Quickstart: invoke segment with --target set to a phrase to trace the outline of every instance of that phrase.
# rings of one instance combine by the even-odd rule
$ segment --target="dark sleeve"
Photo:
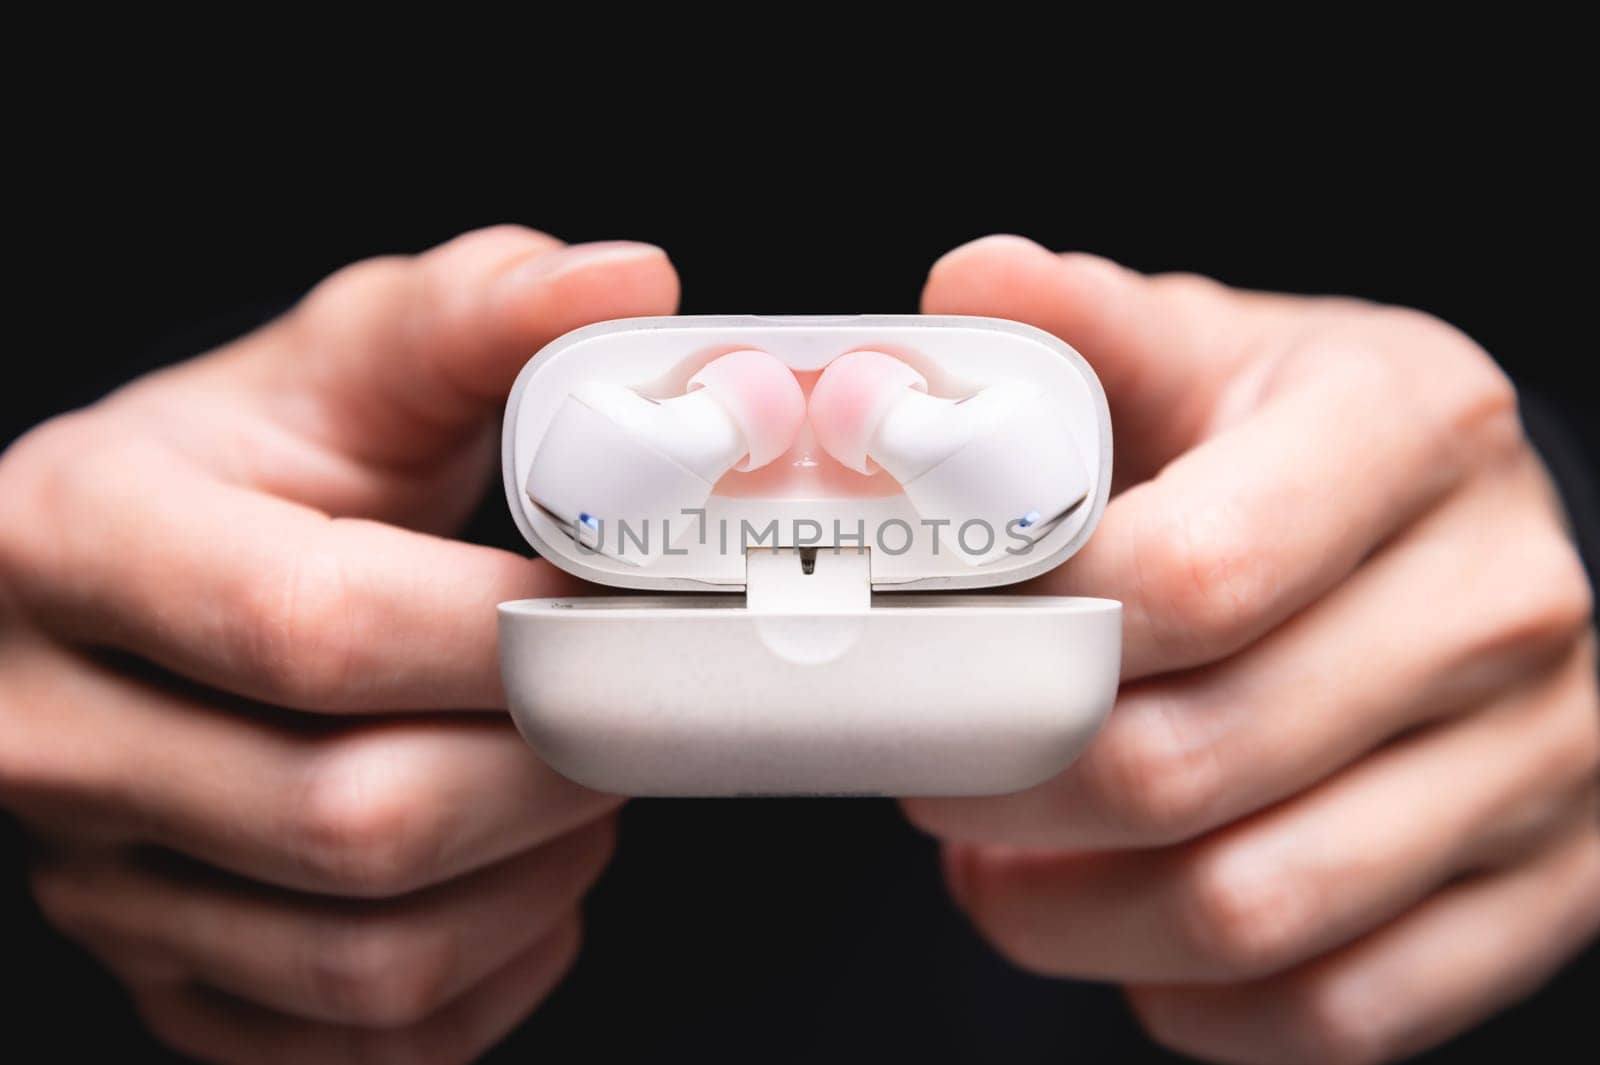
[[[1550,470],[1572,523],[1574,533],[1592,588],[1600,589],[1597,577],[1600,573],[1600,494],[1596,487],[1596,471],[1600,469],[1600,458],[1575,430],[1573,419],[1580,413],[1539,394],[1524,392],[1522,399],[1522,414],[1528,436]]]

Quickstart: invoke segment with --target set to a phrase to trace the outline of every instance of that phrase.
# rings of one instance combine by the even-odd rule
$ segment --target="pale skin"
[[[1600,709],[1588,588],[1546,474],[1523,435],[1508,382],[1469,339],[1425,315],[1353,302],[1237,292],[1195,277],[1144,277],[1105,261],[999,236],[957,248],[931,270],[923,310],[1017,318],[1058,334],[1085,354],[1105,382],[1117,429],[1117,491],[1090,545],[1036,589],[1125,602],[1124,690],[1102,734],[1063,776],[1015,797],[906,801],[912,821],[943,839],[952,895],[999,950],[1031,970],[1120,982],[1153,1038],[1211,1061],[1380,1061],[1444,1040],[1535,987],[1600,927]],[[537,1006],[577,955],[580,900],[609,857],[616,800],[570,784],[537,762],[505,719],[495,660],[495,602],[574,590],[547,564],[449,539],[476,503],[495,462],[495,417],[516,371],[543,342],[591,320],[673,312],[678,281],[663,251],[628,242],[567,247],[541,233],[500,226],[412,258],[369,261],[335,275],[284,318],[214,353],[137,381],[90,408],[46,422],[0,455],[0,801],[37,840],[32,887],[47,917],[123,979],[154,1032],[189,1054],[226,1061],[470,1060]]]

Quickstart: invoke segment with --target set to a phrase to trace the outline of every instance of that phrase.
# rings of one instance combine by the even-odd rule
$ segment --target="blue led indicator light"
[[[1039,522],[1041,516],[1037,510],[1031,510],[1019,520],[1019,528],[1027,528],[1032,526]]]

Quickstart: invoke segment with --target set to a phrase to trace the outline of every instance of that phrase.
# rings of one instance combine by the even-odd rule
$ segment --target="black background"
[[[1579,253],[1592,237],[1582,175],[1560,122],[1480,124],[1477,112],[1447,120],[1424,107],[1379,138],[1362,120],[1318,111],[1221,134],[1215,115],[1106,145],[1082,143],[1055,120],[1016,134],[972,123],[912,136],[714,134],[681,115],[669,141],[614,133],[603,146],[559,130],[512,126],[474,141],[430,123],[373,130],[351,115],[341,151],[305,139],[294,116],[159,126],[138,108],[112,114],[30,209],[49,232],[37,260],[40,298],[13,309],[24,325],[0,406],[0,441],[147,368],[206,348],[273,314],[339,264],[377,253],[419,250],[474,226],[517,220],[573,241],[626,237],[662,244],[681,270],[685,313],[903,312],[913,310],[925,269],[944,249],[987,232],[1019,232],[1056,248],[1094,250],[1146,270],[1193,269],[1241,286],[1351,294],[1423,308],[1462,326],[1551,407],[1598,468],[1590,315],[1594,272]],[[1114,992],[1027,978],[991,956],[945,901],[931,844],[905,827],[891,803],[870,801],[636,802],[625,815],[620,856],[592,899],[587,951],[571,979],[505,1048],[518,1061],[582,1038],[588,1060],[858,1060],[1165,1060],[1139,1036]],[[60,1058],[114,1039],[124,1061],[162,1053],[139,1030],[113,984],[36,921],[21,885],[18,840],[3,845],[4,965],[23,985],[8,1002],[12,1038],[47,1037]],[[1600,983],[1600,957],[1593,950],[1540,995],[1438,1053],[1437,1061],[1498,1060],[1539,1047],[1542,1060],[1592,1060],[1596,1036],[1553,1045],[1560,1033],[1582,1032]],[[491,493],[473,536],[516,546],[501,502]]]

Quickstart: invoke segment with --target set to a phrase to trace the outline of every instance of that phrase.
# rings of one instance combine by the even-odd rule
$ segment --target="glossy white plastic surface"
[[[684,318],[627,320],[588,327],[555,341],[529,363],[508,402],[504,453],[507,495],[518,525],[541,556],[591,581],[655,594],[515,601],[500,605],[500,659],[510,707],[522,734],[555,769],[592,788],[630,795],[848,794],[965,795],[1016,791],[1059,773],[1092,737],[1115,698],[1120,660],[1121,604],[1106,600],[967,591],[1016,583],[1064,563],[1091,535],[1109,493],[1110,425],[1103,394],[1086,362],[1058,339],[1019,324],[982,319],[893,316],[862,318]],[[794,476],[776,481],[770,471],[731,475],[705,505],[704,528],[675,530],[673,552],[628,562],[592,552],[523,490],[543,433],[574,388],[594,379],[625,385],[657,398],[680,394],[689,376],[720,353],[746,348],[771,352],[806,380],[840,354],[865,349],[891,352],[917,368],[935,395],[962,396],[1014,379],[1046,390],[1067,411],[1069,439],[1088,480],[1085,499],[1023,551],[978,557],[917,540],[897,554],[835,533],[918,516],[891,480],[813,475],[803,441],[792,456]],[[717,528],[778,524],[777,538],[754,547],[718,538]],[[619,460],[616,455],[571,474],[577,484],[599,484]]]

